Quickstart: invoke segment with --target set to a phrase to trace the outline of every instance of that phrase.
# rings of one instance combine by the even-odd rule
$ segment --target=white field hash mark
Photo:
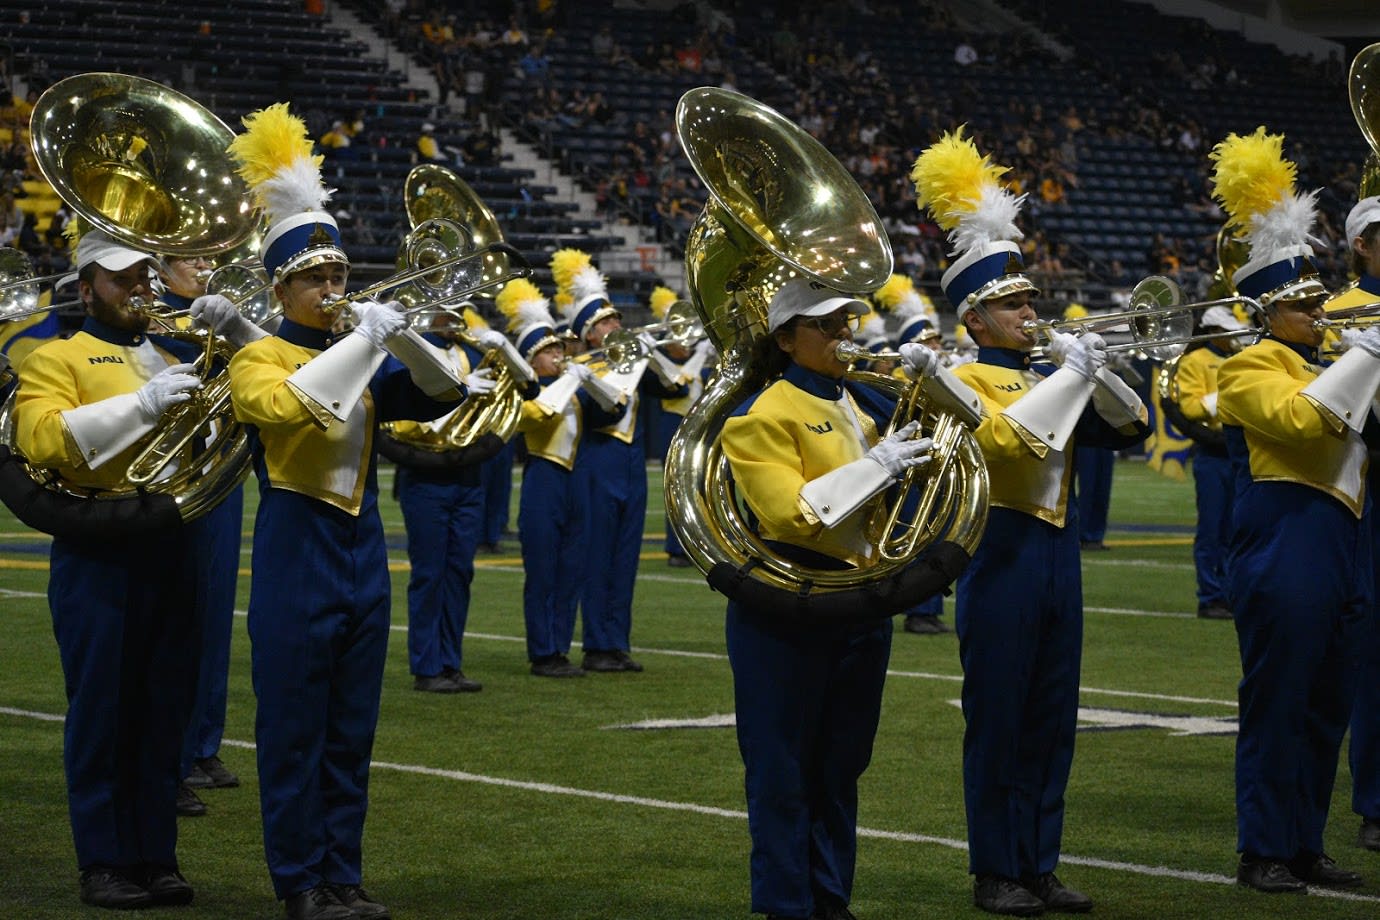
[[[559,795],[648,808],[743,820],[747,820],[747,812],[739,810],[682,802],[477,774],[461,771],[374,760],[371,769],[427,776],[549,795]],[[1211,873],[1064,854],[1059,859],[1064,863],[1152,877],[1169,878],[1202,884],[1235,885],[1235,877]],[[918,833],[859,827],[858,836],[907,843],[931,844],[961,851],[967,851],[966,841]],[[1380,897],[1333,890],[1315,886],[1309,888],[1310,895],[1360,902],[1380,904]],[[0,714],[51,722],[64,722],[60,715],[0,707]],[[225,739],[222,744],[247,750],[255,749],[253,742]]]

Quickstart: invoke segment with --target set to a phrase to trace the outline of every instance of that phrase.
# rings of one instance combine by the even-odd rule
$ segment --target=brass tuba
[[[688,233],[685,262],[689,292],[704,329],[721,356],[718,377],[691,409],[673,438],[664,469],[668,519],[687,552],[715,589],[744,603],[788,616],[830,620],[886,616],[912,606],[948,586],[966,565],[986,525],[987,471],[973,435],[925,387],[875,373],[849,372],[898,399],[888,432],[917,417],[935,441],[937,455],[909,498],[927,510],[909,520],[915,536],[904,540],[905,549],[859,570],[833,571],[803,567],[772,552],[752,531],[737,499],[718,437],[727,415],[768,381],[754,358],[756,342],[766,334],[767,307],[780,284],[803,275],[846,293],[870,292],[883,284],[892,270],[891,248],[874,208],[840,163],[810,135],[772,109],[743,95],[716,88],[697,88],[683,95],[677,109],[677,129],[682,148],[712,196]],[[881,545],[907,524],[905,513],[883,507],[874,512],[872,531]],[[906,503],[904,488],[894,502]]]
[[[434,277],[424,275],[398,290],[395,296],[413,311],[416,328],[426,332],[430,319],[441,318],[445,329],[473,347],[483,349],[468,331],[461,312],[446,308],[448,286],[455,285],[466,299],[478,280],[511,277],[514,269],[508,249],[502,246],[503,237],[495,216],[468,184],[453,171],[437,164],[422,164],[411,170],[404,183],[404,205],[412,230],[399,248],[397,268],[423,267],[457,255],[484,252],[473,270],[480,278],[457,278],[437,272]],[[515,435],[521,416],[524,385],[497,350],[488,351],[476,369],[490,368],[496,387],[488,394],[472,394],[436,427],[423,426],[420,436],[401,436],[392,422],[381,426],[380,453],[397,463],[434,470],[460,467],[490,459]]]
[[[224,151],[234,135],[225,124],[193,100],[152,81],[120,74],[90,73],[66,78],[51,86],[36,103],[31,119],[34,156],[43,175],[78,217],[135,249],[162,255],[209,255],[234,247],[250,235],[258,221],[245,188]],[[92,489],[63,481],[54,471],[34,468],[13,450],[13,395],[0,410],[0,498],[25,524],[54,535],[90,539],[120,538],[194,519],[222,501],[248,474],[251,459],[246,434],[233,415],[228,396],[229,345],[204,331],[182,331],[170,326],[152,331],[194,344],[202,352],[198,364],[205,381],[190,401],[166,413],[123,477],[124,485],[114,489]],[[175,458],[176,472],[166,473]]]

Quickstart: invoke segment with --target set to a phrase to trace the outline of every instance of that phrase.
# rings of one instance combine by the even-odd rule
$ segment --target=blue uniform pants
[[[367,804],[367,786],[388,636],[390,591],[384,535],[373,494],[367,494],[358,518],[298,493],[265,487],[262,492],[255,530],[249,620],[254,686],[258,702],[255,732],[266,857],[276,895],[281,899],[325,883],[359,884],[361,876],[361,840]]]
[[[1341,741],[1350,717],[1358,662],[1357,646],[1366,625],[1372,578],[1369,522],[1360,521],[1338,501],[1317,490],[1290,482],[1251,483],[1236,500],[1232,541],[1228,555],[1229,592],[1240,648],[1243,677],[1239,687],[1240,725],[1236,749],[1238,850],[1258,857],[1288,860],[1302,853],[1323,853],[1323,833],[1335,779]]]
[[[583,622],[583,647],[585,651],[630,650],[632,605],[645,519],[647,498],[646,466],[640,441],[627,444],[613,437],[595,434],[585,439],[576,463],[577,480],[588,490],[586,557],[588,570],[581,599]]]
[[[794,917],[810,917],[821,899],[847,905],[851,897],[856,854],[857,782],[871,760],[893,630],[890,618],[863,626],[816,627],[763,616],[729,602],[726,623],[727,648],[734,677],[737,737],[745,769],[745,784],[752,848],[750,862],[752,911]]]
[[[217,755],[223,738],[226,715],[228,673],[240,559],[244,497],[241,484],[220,504],[206,514],[203,525],[209,546],[198,560],[203,581],[198,590],[197,597],[202,633],[201,661],[192,718],[184,738],[182,757],[182,777],[188,775],[194,762]]]
[[[1066,789],[1074,751],[1082,638],[1082,600],[1077,517],[1072,511],[1063,529],[1016,510],[993,506],[979,549],[957,583],[956,625],[964,674],[962,702],[966,725],[963,746],[963,768],[971,873],[1023,878],[1053,871],[1060,855]]]
[[[578,602],[586,572],[585,539],[587,496],[577,484],[573,473],[546,459],[531,456],[525,468],[520,492],[519,525],[524,572],[523,602],[528,659],[535,661],[568,654],[571,645]]]
[[[485,487],[430,477],[400,465],[397,472],[398,498],[406,526],[411,574],[408,587],[408,646],[411,674],[428,677],[441,674],[446,668],[462,670],[462,644],[469,609],[475,558],[485,511]]]
[[[1234,486],[1234,479],[1230,459],[1199,451],[1195,456],[1192,465],[1195,488],[1197,519],[1194,542],[1194,557],[1197,580],[1198,606],[1228,606],[1225,567],[1225,555],[1230,533]]]
[[[1080,540],[1084,542],[1100,543],[1105,539],[1116,454],[1113,450],[1100,447],[1075,447],[1077,475],[1077,496],[1080,525]]]
[[[1370,609],[1358,643],[1361,659],[1350,727],[1349,763],[1353,780],[1352,806],[1355,813],[1369,819],[1380,821],[1380,723],[1380,659],[1380,583],[1380,565],[1376,565],[1372,556],[1372,592]],[[1372,555],[1380,550],[1380,516],[1371,509],[1366,518],[1370,533]],[[1368,475],[1367,492],[1374,497],[1380,472],[1373,461]]]
[[[79,869],[100,865],[132,869],[148,864],[177,869],[175,792],[181,779],[180,754],[196,688],[200,635],[195,610],[196,562],[202,532],[199,522],[174,531],[98,545],[53,539],[48,596],[68,699],[63,752],[71,825]]]
[[[518,439],[513,438],[494,456],[482,464],[480,470],[483,492],[483,526],[480,542],[491,544],[499,543],[508,527],[510,513],[509,509],[512,487],[512,476]]]

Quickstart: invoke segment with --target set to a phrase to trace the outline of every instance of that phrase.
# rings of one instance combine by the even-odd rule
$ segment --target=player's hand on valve
[[[921,466],[930,462],[931,458],[932,439],[927,437],[916,439],[912,438],[919,426],[919,421],[913,420],[880,441],[867,452],[866,457],[878,463],[894,478],[900,477],[908,468]]]
[[[184,363],[169,366],[158,373],[135,392],[142,410],[147,417],[155,420],[174,405],[188,401],[192,398],[190,391],[198,388],[203,384],[200,378],[195,372],[195,364]]]

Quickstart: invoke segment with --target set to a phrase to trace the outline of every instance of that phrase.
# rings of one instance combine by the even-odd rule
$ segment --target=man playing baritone
[[[150,531],[124,542],[53,538],[48,596],[68,697],[63,756],[82,902],[98,907],[126,909],[190,903],[194,892],[178,870],[176,810],[182,742],[196,693],[200,643],[196,606],[198,559],[204,557],[204,520]],[[51,341],[32,352],[22,364],[14,412],[16,447],[34,466],[55,468],[63,480],[79,487],[120,487],[125,468],[166,410],[188,399],[201,382],[194,372],[195,346],[148,333],[149,317],[139,304],[150,302],[153,256],[124,247],[102,231],[92,229],[76,246],[79,292],[88,314],[80,331],[68,339]]]
[[[363,301],[351,305],[354,331],[338,335],[333,300],[343,293],[349,266],[334,219],[321,208],[326,198],[304,125],[281,104],[250,115],[230,149],[271,220],[261,257],[285,316],[276,334],[246,345],[232,358],[230,373],[235,414],[249,429],[260,493],[254,536],[248,622],[257,708],[256,741],[266,858],[273,886],[291,920],[339,920],[388,917],[390,912],[363,889],[361,848],[369,774],[389,629],[390,590],[386,542],[378,509],[374,437],[380,420],[436,418],[455,406],[464,390],[392,305]],[[407,366],[383,350],[384,345],[409,361]]]
[[[1083,912],[1094,906],[1086,895],[1063,885],[1054,873],[1060,854],[1066,789],[1074,752],[1082,639],[1082,592],[1077,507],[1070,499],[1075,444],[1122,448],[1144,439],[1149,433],[1145,408],[1132,390],[1106,368],[1106,348],[1099,336],[1055,334],[1048,350],[1058,367],[1031,363],[1034,286],[1023,273],[1015,221],[1021,201],[997,182],[1003,170],[981,155],[959,129],[922,152],[912,173],[920,206],[928,206],[956,244],[956,258],[941,280],[946,294],[979,349],[977,362],[956,367],[954,374],[980,394],[985,414],[975,436],[989,465],[991,509],[983,539],[957,584],[956,619],[964,677],[962,700],[965,723],[963,774],[975,905],[992,913],[1026,916],[1052,911]]]

